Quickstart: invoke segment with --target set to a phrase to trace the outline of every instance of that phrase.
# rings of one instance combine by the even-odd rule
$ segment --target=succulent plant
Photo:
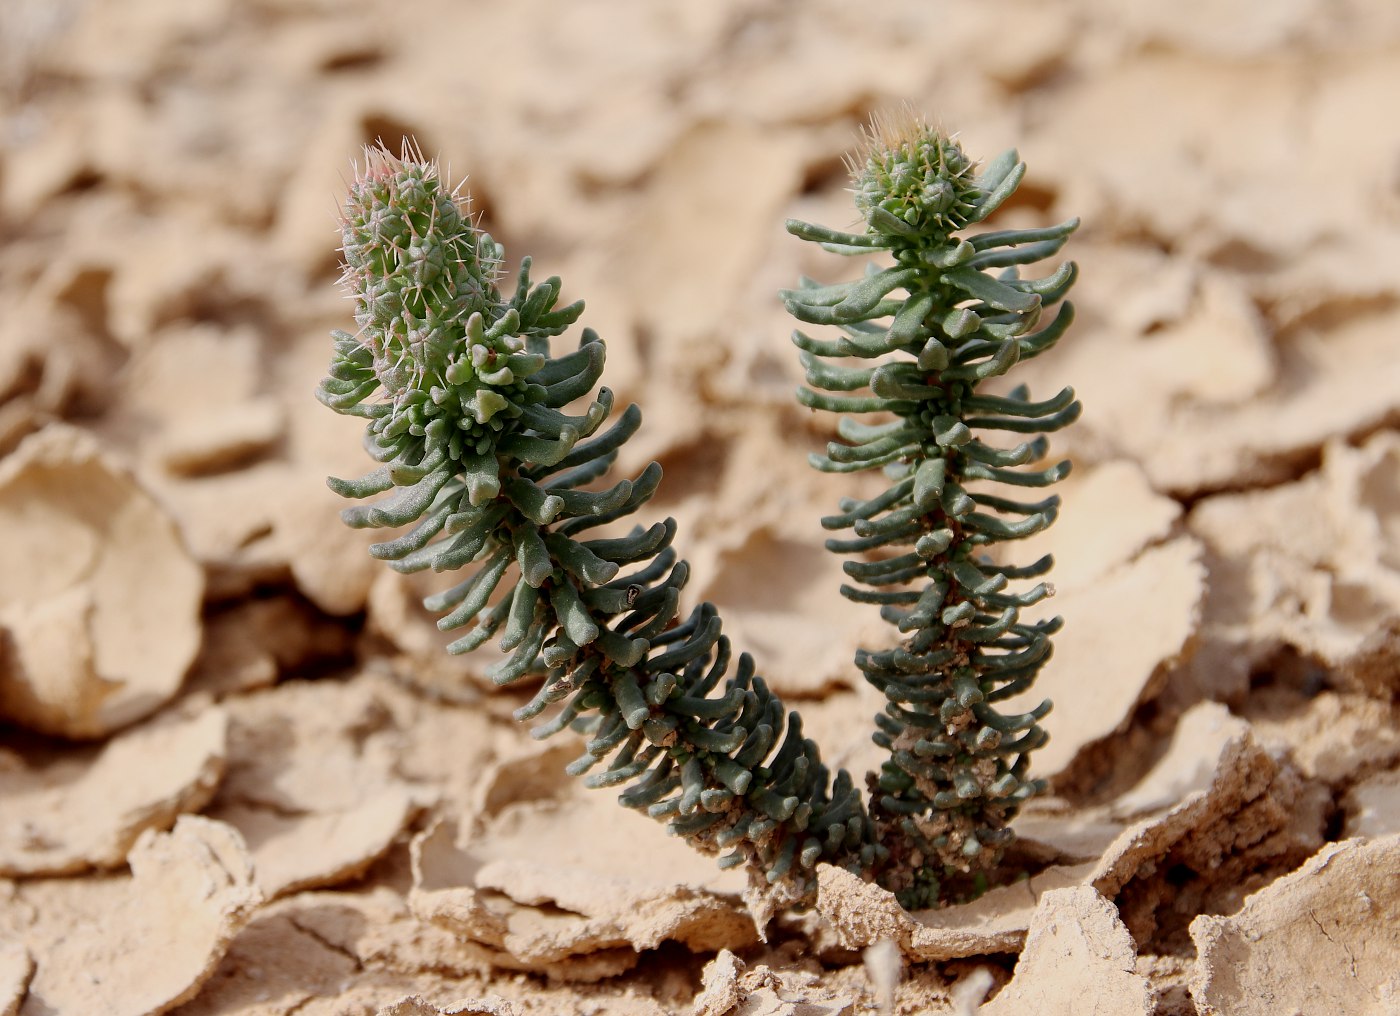
[[[516,718],[550,716],[532,732],[540,738],[570,727],[588,734],[584,753],[568,769],[595,787],[623,787],[621,802],[659,819],[724,865],[748,864],[762,886],[793,902],[811,897],[818,859],[868,870],[878,856],[856,786],[844,771],[831,779],[796,715],[786,712],[745,655],[735,656],[714,608],[705,603],[681,619],[678,602],[690,570],[670,547],[676,527],[672,519],[619,536],[598,537],[589,531],[629,516],[654,494],[662,472],[656,464],[599,492],[583,488],[603,477],[642,418],[630,405],[605,428],[614,396],[602,387],[578,416],[562,409],[592,392],[603,370],[605,346],[586,328],[576,351],[551,359],[547,340],[578,319],[581,303],[556,309],[559,279],[532,286],[526,258],[508,300],[498,290],[501,248],[472,225],[431,164],[374,149],[352,186],[342,221],[347,286],[355,300],[359,334],[336,333],[336,356],[317,396],[334,411],[367,418],[366,449],[384,466],[360,480],[329,480],[336,492],[359,499],[394,490],[389,499],[342,513],[350,526],[412,529],[370,550],[400,572],[473,570],[463,581],[426,601],[444,631],[475,625],[447,649],[464,653],[495,637],[509,655],[488,672],[501,685],[533,677],[540,685]]]
[[[1071,388],[1038,403],[1021,387],[997,396],[978,388],[1055,345],[1074,317],[1068,301],[1047,322],[1043,311],[1061,300],[1077,276],[1073,261],[1043,279],[1021,280],[1018,269],[1056,254],[1079,223],[1076,218],[1049,228],[958,234],[989,217],[1015,190],[1026,169],[1013,150],[994,159],[979,176],[955,140],[913,116],[876,123],[852,169],[865,231],[849,234],[791,220],[788,230],[839,255],[883,254],[892,264],[872,264],[858,281],[826,287],[809,281],[782,296],[797,319],[840,329],[831,340],[794,332],[809,387],[798,392],[804,406],[845,414],[881,414],[873,425],[844,416],[826,455],[812,455],[814,467],[834,474],[881,468],[891,485],[872,500],[845,500],[823,526],[853,533],[826,543],[834,552],[857,555],[842,566],[854,583],[841,589],[854,602],[874,604],[900,634],[897,646],[857,653],[862,675],[888,699],[874,738],[888,752],[870,808],[880,842],[912,852],[913,860],[892,862],[884,881],[912,905],[934,904],[963,873],[975,875],[995,865],[1012,834],[1008,824],[1022,802],[1045,788],[1029,775],[1029,754],[1047,739],[1038,722],[1051,708],[1047,700],[1024,714],[1007,715],[997,705],[1029,688],[1050,654],[1059,618],[1024,623],[1020,611],[1054,593],[1045,581],[1016,591],[1011,583],[1047,574],[1051,558],[1018,566],[989,551],[1047,528],[1057,516],[1058,496],[1025,502],[1006,488],[1044,488],[1069,473],[1069,461],[1043,466],[1047,434],[1074,421],[1082,409]],[[1005,448],[1004,435],[1027,439]]]
[[[857,371],[807,360],[812,384],[837,391],[870,384],[874,394],[853,403],[809,392],[812,406],[903,414],[906,423],[854,432],[853,458],[832,447],[833,468],[887,465],[895,485],[881,499],[845,509],[858,535],[847,551],[915,542],[914,557],[850,563],[853,576],[886,591],[924,579],[947,586],[946,603],[920,592],[873,592],[909,637],[899,648],[862,654],[859,663],[876,686],[896,690],[878,738],[894,752],[872,815],[848,772],[829,773],[800,721],[769,689],[747,654],[735,654],[712,604],[680,614],[680,595],[690,570],[672,548],[674,520],[604,536],[593,531],[632,516],[658,489],[659,465],[598,489],[642,418],[635,404],[613,415],[613,394],[596,386],[604,369],[605,344],[586,327],[575,350],[553,357],[549,341],[578,321],[583,304],[558,305],[560,281],[533,283],[524,258],[509,298],[500,289],[504,250],[472,222],[465,197],[447,187],[431,161],[371,148],[351,187],[342,218],[344,284],[354,299],[358,333],[335,332],[335,356],[317,396],[334,411],[366,419],[365,449],[382,466],[360,479],[328,481],[345,498],[387,497],[342,512],[350,526],[407,530],[370,550],[398,571],[463,572],[463,580],[424,601],[445,632],[473,626],[447,648],[463,654],[495,638],[507,655],[487,670],[496,683],[536,682],[517,719],[547,718],[531,732],[542,738],[569,728],[586,736],[583,753],[567,770],[595,787],[621,787],[621,803],[646,812],[725,866],[745,865],[765,909],[812,901],[819,861],[836,864],[898,890],[911,903],[935,902],[944,872],[984,864],[1005,839],[1004,820],[1038,785],[1023,778],[1028,739],[1041,736],[1032,719],[994,716],[990,702],[1027,682],[1047,648],[1050,625],[1018,625],[1013,608],[1035,597],[1003,593],[1005,579],[1036,571],[978,563],[971,551],[1006,534],[964,503],[1003,512],[1019,509],[961,493],[960,483],[990,469],[993,480],[1035,452],[996,453],[958,435],[996,420],[1043,425],[1050,417],[1020,396],[974,396],[959,371],[986,377],[1036,340],[1029,303],[1053,294],[985,277],[980,252],[1025,241],[1009,236],[944,266],[918,260],[937,248],[934,233],[974,221],[1001,200],[950,141],[932,136],[918,157],[938,171],[915,182],[899,158],[886,159],[857,183],[870,231],[848,235],[795,224],[792,229],[847,253],[889,251],[898,264],[847,288],[804,288],[788,297],[796,314],[841,324],[848,336],[832,344],[800,339],[809,357],[917,352],[914,363]],[[969,729],[975,761],[947,772],[941,746]],[[967,812],[966,780],[974,779],[985,813],[940,832],[937,815]],[[921,708],[946,686],[969,713],[947,718]],[[1028,532],[1054,513],[1044,505],[1022,513]],[[888,297],[906,283],[920,317]],[[984,613],[1005,600],[1012,613],[1005,623]],[[941,342],[947,358],[935,367],[926,352]],[[937,812],[949,787],[960,804]],[[890,312],[897,315],[887,330],[871,321]],[[1001,159],[991,169],[1019,179]],[[959,313],[956,335],[942,321]]]

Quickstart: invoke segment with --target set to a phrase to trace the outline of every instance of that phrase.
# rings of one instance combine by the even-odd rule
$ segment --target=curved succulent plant
[[[910,638],[899,648],[860,655],[865,674],[891,697],[880,738],[894,753],[872,816],[847,772],[829,773],[800,722],[765,685],[747,654],[735,656],[712,604],[678,613],[689,566],[672,550],[673,520],[609,536],[591,531],[630,517],[658,488],[659,465],[602,487],[620,449],[642,422],[636,405],[613,416],[613,393],[598,387],[606,349],[589,328],[574,351],[551,357],[549,342],[579,319],[582,303],[558,307],[559,279],[533,284],[524,258],[509,298],[499,289],[503,249],[471,222],[464,199],[446,188],[433,164],[372,149],[352,185],[342,219],[344,283],[355,300],[358,334],[335,333],[335,357],[317,395],[331,409],[367,420],[365,448],[382,466],[359,480],[329,480],[347,498],[387,497],[342,512],[352,527],[407,529],[370,550],[398,571],[463,571],[463,580],[425,601],[444,631],[473,626],[447,648],[461,654],[496,638],[507,655],[487,670],[496,683],[539,682],[517,719],[549,717],[532,731],[539,738],[570,728],[587,736],[583,754],[567,768],[595,787],[622,787],[621,803],[645,811],[725,866],[744,864],[766,908],[811,901],[821,860],[878,880],[915,904],[937,900],[940,874],[986,861],[1004,840],[1004,820],[1037,785],[1024,779],[1025,754],[1041,735],[1032,718],[1002,717],[990,704],[1030,682],[1053,625],[1021,625],[1014,608],[1041,595],[1004,593],[1006,579],[1040,572],[980,562],[973,550],[1046,523],[1054,509],[964,493],[961,482],[979,478],[1045,482],[1055,474],[1011,473],[1041,447],[1002,453],[971,439],[970,428],[1047,429],[1078,411],[1070,396],[1046,409],[1019,396],[973,396],[974,382],[1052,343],[1069,316],[1032,334],[1034,307],[1055,297],[1059,286],[992,280],[981,268],[1018,262],[999,248],[1020,243],[1057,244],[1072,227],[952,243],[947,252],[930,238],[988,213],[1020,176],[999,162],[974,183],[966,167],[914,186],[896,160],[859,185],[871,230],[859,236],[794,224],[794,231],[846,253],[892,252],[897,265],[848,287],[805,288],[789,296],[795,313],[842,325],[848,337],[833,342],[799,339],[810,357],[910,354],[870,371],[807,362],[813,385],[840,392],[868,385],[873,394],[855,401],[808,393],[815,407],[896,414],[894,423],[843,431],[855,445],[834,445],[825,464],[840,470],[886,464],[895,486],[876,501],[850,505],[830,525],[856,527],[857,537],[836,549],[861,550],[913,543],[913,555],[851,563],[847,570],[877,591],[852,593],[881,603]],[[974,506],[1030,520],[1004,524]],[[962,154],[950,145],[937,149],[948,166]],[[888,295],[903,286],[911,296],[902,304]]]
[[[803,405],[844,414],[881,414],[881,422],[866,424],[844,415],[826,455],[811,456],[816,469],[839,473],[881,468],[891,485],[870,501],[847,500],[822,525],[853,534],[827,543],[834,552],[857,555],[843,567],[854,583],[841,589],[854,602],[876,604],[902,638],[896,647],[858,653],[856,664],[888,701],[874,739],[889,752],[871,808],[883,841],[918,854],[912,862],[892,861],[885,882],[911,904],[931,904],[947,891],[944,881],[991,867],[1012,835],[1007,824],[1021,803],[1044,788],[1028,774],[1029,754],[1047,739],[1038,722],[1050,709],[1048,700],[1025,714],[1006,715],[997,704],[1027,689],[1048,657],[1059,618],[1025,623],[1019,612],[1054,592],[1047,582],[1013,591],[1013,580],[1042,577],[1052,565],[1050,557],[1019,567],[987,552],[1047,528],[1055,519],[1059,497],[1028,502],[1008,496],[1008,488],[1045,488],[1069,473],[1068,461],[1043,467],[1047,433],[1071,423],[1081,411],[1071,388],[1035,403],[1023,387],[997,396],[978,387],[1053,346],[1073,319],[1073,306],[1066,301],[1047,323],[1043,311],[1061,300],[1077,276],[1073,261],[1043,279],[1022,280],[1017,269],[1056,254],[1079,223],[1076,218],[1049,228],[958,234],[989,216],[1016,190],[1026,168],[1013,150],[998,157],[978,176],[955,140],[909,116],[898,123],[877,123],[853,172],[855,201],[867,228],[851,234],[791,220],[789,231],[840,255],[884,254],[890,265],[869,264],[863,279],[828,287],[808,282],[783,294],[790,312],[802,321],[840,328],[835,339],[793,333],[810,387],[798,391]],[[1009,434],[1029,438],[1011,448],[995,438]]]
[[[747,863],[760,888],[786,903],[810,898],[818,859],[866,872],[884,855],[871,836],[860,793],[844,770],[831,778],[800,722],[770,691],[746,654],[735,658],[714,608],[706,603],[679,619],[679,596],[689,570],[670,547],[676,526],[671,519],[620,536],[598,537],[589,531],[629,516],[653,495],[661,476],[658,464],[596,492],[584,487],[602,478],[642,419],[631,405],[604,430],[614,397],[603,387],[577,416],[563,410],[591,393],[604,368],[604,344],[586,328],[576,352],[549,358],[547,340],[577,320],[582,304],[557,308],[558,278],[532,287],[526,258],[509,300],[497,288],[502,249],[473,226],[432,165],[372,150],[351,189],[342,221],[347,286],[355,300],[359,335],[337,333],[335,360],[317,395],[330,409],[367,419],[366,449],[384,466],[358,481],[329,480],[337,493],[359,499],[394,490],[389,499],[342,513],[350,526],[412,529],[370,550],[399,571],[472,569],[463,581],[426,601],[445,631],[476,624],[448,650],[464,653],[495,637],[509,654],[487,672],[500,685],[536,676],[539,689],[516,714],[522,721],[553,713],[533,734],[542,737],[572,727],[589,735],[584,754],[568,768],[595,787],[623,786],[622,803],[653,815],[726,866]]]

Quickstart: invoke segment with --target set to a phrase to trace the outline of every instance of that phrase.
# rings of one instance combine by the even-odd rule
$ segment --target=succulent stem
[[[987,217],[1013,193],[1025,170],[1014,150],[998,157],[978,176],[956,141],[912,116],[877,123],[853,169],[855,202],[867,224],[864,233],[843,233],[793,220],[788,230],[840,255],[885,254],[891,266],[869,265],[863,279],[833,286],[804,285],[783,295],[789,311],[801,321],[840,329],[835,339],[793,333],[810,387],[798,391],[803,405],[844,414],[882,413],[893,422],[870,426],[842,417],[839,436],[812,465],[829,473],[881,468],[892,486],[867,502],[842,501],[842,513],[823,520],[828,529],[852,529],[857,539],[830,539],[830,550],[857,555],[843,567],[855,583],[841,589],[854,602],[873,603],[902,636],[895,648],[859,652],[856,661],[866,679],[889,699],[873,739],[890,754],[873,786],[870,813],[889,856],[875,876],[908,906],[933,906],[979,882],[977,875],[996,865],[1012,836],[1008,823],[1023,802],[1045,788],[1028,773],[1029,754],[1047,739],[1038,722],[1050,709],[1047,701],[1025,715],[1004,716],[994,704],[1028,688],[1050,654],[1058,618],[1025,623],[1020,611],[1054,592],[1047,583],[1011,592],[1008,580],[1040,577],[1052,566],[1048,557],[1028,567],[1011,568],[986,552],[1049,527],[1056,517],[1058,496],[1030,502],[1008,497],[1008,488],[1048,486],[1068,474],[1069,462],[1043,467],[1046,441],[1038,435],[1008,448],[999,437],[1043,434],[1071,423],[1081,411],[1069,388],[1043,404],[1031,402],[1024,387],[999,397],[979,393],[979,386],[1052,347],[1073,318],[1068,301],[1046,322],[1043,311],[1060,301],[1075,279],[1072,262],[1044,280],[1022,280],[1017,268],[1055,254],[1079,223],[1075,219],[1047,229],[957,235]]]
[[[725,865],[746,864],[755,889],[777,907],[811,901],[819,860],[866,872],[883,860],[857,786],[844,771],[831,776],[800,722],[769,689],[746,654],[735,657],[713,605],[703,604],[681,619],[677,606],[690,569],[671,548],[673,520],[602,538],[589,531],[630,516],[654,494],[661,477],[658,464],[602,490],[585,489],[604,476],[642,418],[634,405],[612,418],[612,392],[596,388],[606,360],[602,340],[585,328],[577,350],[551,358],[547,341],[580,317],[581,302],[556,309],[559,279],[532,286],[526,258],[509,300],[496,287],[503,250],[476,228],[431,164],[373,149],[346,202],[343,227],[346,285],[356,303],[360,334],[336,333],[335,359],[317,394],[333,410],[367,419],[366,448],[384,467],[356,481],[331,479],[331,487],[348,498],[389,497],[342,513],[349,525],[408,531],[370,550],[400,572],[469,570],[465,580],[427,600],[444,630],[471,629],[448,648],[464,653],[494,638],[509,655],[487,671],[496,683],[534,682],[534,696],[515,713],[523,721],[549,716],[532,731],[539,738],[570,728],[587,736],[584,752],[568,769],[594,787],[621,787],[621,803],[646,812]],[[578,416],[564,413],[565,406],[587,396],[593,400]]]

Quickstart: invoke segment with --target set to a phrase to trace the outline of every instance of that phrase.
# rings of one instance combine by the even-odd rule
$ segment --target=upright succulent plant
[[[853,530],[853,537],[828,540],[829,550],[858,556],[842,566],[855,583],[841,589],[854,602],[876,604],[902,640],[893,648],[857,653],[863,676],[888,698],[874,740],[888,751],[871,809],[883,842],[914,853],[892,860],[885,882],[911,904],[931,904],[947,891],[947,876],[987,870],[1013,835],[1007,824],[1021,803],[1045,786],[1028,775],[1029,754],[1047,740],[1038,722],[1050,709],[1048,700],[1024,715],[1006,715],[997,704],[1029,688],[1049,654],[1059,618],[1024,623],[1019,612],[1054,592],[1047,582],[1013,592],[1008,584],[1048,573],[1051,557],[1018,567],[986,552],[1049,527],[1056,517],[1058,496],[1030,502],[1008,498],[1006,487],[1046,487],[1069,473],[1068,461],[1042,468],[1047,433],[1073,422],[1081,408],[1069,387],[1045,402],[1031,402],[1024,387],[999,395],[980,393],[979,386],[1053,347],[1073,319],[1073,307],[1066,301],[1047,324],[1042,311],[1061,300],[1076,278],[1073,261],[1043,279],[1021,280],[1017,269],[1056,254],[1079,223],[1076,218],[1049,228],[957,234],[991,215],[1015,191],[1026,169],[1013,150],[1002,154],[979,177],[956,141],[911,116],[873,125],[862,158],[852,162],[855,201],[867,228],[852,234],[790,220],[789,231],[840,255],[884,254],[893,264],[868,264],[864,279],[832,286],[810,283],[782,294],[791,313],[802,321],[841,328],[834,340],[793,333],[810,386],[798,392],[804,406],[845,414],[881,413],[885,421],[866,425],[843,415],[826,455],[812,455],[815,468],[836,473],[882,468],[890,486],[873,500],[842,500],[841,513],[822,519],[825,528]],[[1010,448],[986,438],[997,433],[1036,436]]]
[[[809,360],[814,385],[845,390],[870,383],[875,394],[856,404],[811,394],[813,406],[897,413],[897,424],[854,432],[853,459],[833,446],[831,463],[893,466],[895,486],[877,501],[848,506],[852,550],[915,542],[914,556],[848,566],[859,579],[886,589],[926,578],[948,587],[940,604],[924,593],[876,591],[911,636],[901,648],[860,656],[868,678],[893,692],[881,739],[895,752],[872,816],[847,772],[829,773],[799,721],[765,685],[747,654],[735,657],[713,605],[703,603],[681,619],[678,603],[689,569],[670,547],[676,528],[671,519],[615,537],[589,531],[632,515],[657,490],[660,466],[595,490],[642,419],[630,405],[606,427],[614,396],[596,385],[604,366],[604,344],[586,328],[576,351],[553,358],[548,341],[578,320],[582,303],[558,307],[559,279],[533,285],[526,257],[508,299],[499,289],[503,249],[471,222],[464,201],[444,186],[433,163],[373,148],[352,185],[343,213],[344,284],[355,300],[358,334],[336,333],[334,361],[317,394],[330,409],[367,420],[365,448],[382,466],[361,479],[328,481],[346,498],[389,497],[342,513],[352,527],[409,529],[370,550],[400,572],[470,570],[461,582],[425,601],[444,631],[475,625],[448,650],[464,653],[495,637],[508,655],[487,671],[501,685],[533,677],[540,683],[517,719],[550,718],[532,731],[540,738],[571,727],[587,735],[584,753],[567,769],[594,787],[623,787],[621,803],[647,812],[725,866],[744,864],[767,907],[811,902],[818,861],[836,864],[898,890],[911,903],[933,902],[945,867],[965,869],[992,856],[1013,806],[1037,788],[1022,778],[1035,720],[999,716],[987,703],[1027,683],[1048,650],[1049,625],[1019,625],[1013,607],[1036,597],[1002,593],[1006,578],[1040,571],[976,563],[971,549],[1019,531],[965,506],[958,481],[1001,474],[1038,450],[1000,454],[962,437],[944,417],[995,413],[957,425],[1043,430],[1048,411],[1019,397],[974,396],[959,374],[1048,347],[1061,323],[1028,336],[1030,308],[1006,310],[1002,303],[1036,299],[1023,283],[1000,283],[980,274],[990,248],[1041,239],[1040,233],[1009,234],[946,265],[924,262],[934,221],[970,220],[1001,201],[970,182],[946,199],[936,173],[907,207],[885,207],[911,193],[897,164],[884,171],[902,190],[862,185],[871,230],[860,236],[795,225],[795,230],[849,253],[891,250],[898,266],[845,289],[801,289],[791,305],[848,329],[836,344],[801,340],[813,355],[871,355],[916,350],[916,365],[852,373]],[[929,813],[964,816],[975,797],[983,811],[941,828]],[[1034,529],[1053,509],[1036,505],[1022,513]],[[906,286],[921,316],[888,298]],[[1004,623],[985,614],[1003,601],[1012,612]],[[1013,503],[982,499],[986,508],[1019,512]],[[888,330],[870,320],[899,310]],[[968,715],[941,708],[950,693]],[[564,409],[586,397],[592,399],[577,416]],[[933,514],[934,503],[948,503],[946,522]],[[995,734],[1029,730],[993,744]]]

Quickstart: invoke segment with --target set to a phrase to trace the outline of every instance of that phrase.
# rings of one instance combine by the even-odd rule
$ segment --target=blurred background
[[[839,564],[822,551],[816,520],[853,488],[804,464],[835,428],[791,398],[800,376],[778,290],[805,274],[834,281],[855,268],[785,234],[784,218],[853,225],[843,159],[870,113],[912,103],[983,161],[1015,146],[1030,166],[1024,186],[996,219],[1000,229],[1083,218],[1066,254],[1081,263],[1077,324],[1054,355],[1018,370],[1039,398],[1072,383],[1087,409],[1054,448],[1076,462],[1061,525],[1036,548],[1057,551],[1066,635],[1044,683],[1057,704],[1044,770],[1071,806],[1108,801],[1163,756],[1179,717],[1202,702],[1220,702],[1303,755],[1327,756],[1325,732],[1369,746],[1354,766],[1301,772],[1327,791],[1334,834],[1358,774],[1393,769],[1396,632],[1400,630],[1400,119],[1400,6],[1385,0],[1184,0],[1168,5],[731,0],[702,4],[441,0],[3,0],[0,4],[0,623],[0,713],[9,775],[53,788],[87,775],[105,738],[227,711],[218,777],[147,827],[205,808],[258,845],[271,835],[238,808],[277,772],[253,766],[260,710],[325,717],[327,746],[363,721],[364,699],[413,691],[381,721],[425,757],[378,768],[411,785],[372,861],[445,801],[466,812],[482,765],[525,751],[501,704],[488,705],[469,758],[433,755],[418,724],[471,724],[453,704],[477,701],[486,660],[453,660],[415,600],[427,590],[368,559],[365,534],[342,529],[323,477],[367,472],[356,423],[329,413],[311,395],[330,354],[329,329],[353,326],[338,278],[336,207],[362,145],[410,138],[466,184],[483,228],[563,286],[610,345],[606,383],[647,415],[623,467],[660,459],[667,473],[654,513],[676,515],[695,597],[716,599],[735,638],[804,710],[838,762],[863,765],[869,697],[853,681],[851,650],[881,627],[838,597]],[[105,853],[73,842],[65,812],[47,804],[57,851],[13,845],[0,873],[20,877],[120,866],[134,833]],[[305,813],[354,813],[367,799],[306,785]],[[380,692],[286,682],[379,667]],[[322,867],[263,893],[334,884],[356,866]]]

